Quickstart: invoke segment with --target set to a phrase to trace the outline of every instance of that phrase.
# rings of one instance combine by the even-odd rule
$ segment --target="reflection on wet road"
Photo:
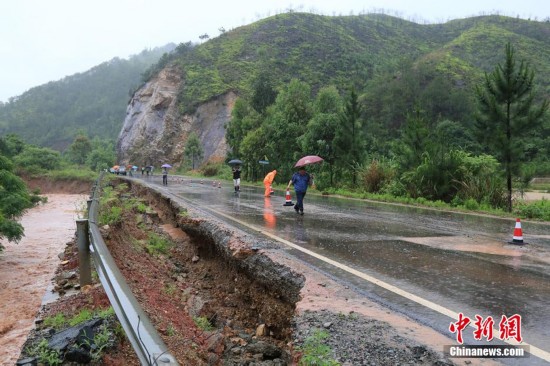
[[[550,228],[548,224],[523,222],[524,239],[530,244],[523,246],[510,245],[515,220],[446,213],[416,208],[318,196],[308,193],[304,201],[305,216],[296,215],[292,207],[284,207],[284,192],[277,192],[272,198],[264,198],[260,189],[242,187],[242,193],[235,195],[229,187],[216,188],[207,183],[185,180],[183,184],[169,186],[170,192],[195,202],[202,207],[219,212],[254,226],[279,237],[395,286],[455,312],[461,312],[473,319],[476,313],[484,317],[491,316],[498,321],[502,315],[520,314],[522,318],[522,336],[527,343],[550,352]],[[447,335],[450,321],[457,321],[431,311],[324,263],[315,263],[322,270],[348,284],[369,297],[420,320]],[[297,256],[306,259],[304,254],[296,252]]]

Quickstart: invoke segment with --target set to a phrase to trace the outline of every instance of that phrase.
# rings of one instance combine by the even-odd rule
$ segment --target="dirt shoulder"
[[[38,190],[42,194],[90,194],[92,183],[88,181],[68,180],[56,180],[45,177],[34,178],[28,177],[22,177],[31,191]]]

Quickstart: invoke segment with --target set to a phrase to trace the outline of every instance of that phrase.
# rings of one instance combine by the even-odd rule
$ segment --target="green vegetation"
[[[23,180],[16,175],[16,166],[14,161],[23,152],[26,147],[23,142],[14,135],[10,135],[5,137],[0,137],[0,239],[6,238],[11,242],[17,242],[24,236],[24,227],[17,221],[25,212],[25,211],[40,202],[45,200],[35,194],[29,192]],[[0,243],[0,252],[4,249]]]
[[[19,96],[11,98],[7,104],[0,103],[0,135],[15,133],[29,143],[51,148],[62,151],[75,142],[75,138],[82,135],[92,138],[96,137],[114,142],[120,131],[129,97],[142,84],[141,75],[165,53],[173,50],[174,46],[170,44],[163,47],[143,51],[127,60],[116,58],[101,64],[85,72],[66,77],[61,80],[35,87]],[[78,149],[87,147],[83,146],[73,146]],[[83,163],[77,158],[74,163]]]
[[[195,324],[200,330],[207,331],[211,331],[215,329],[206,316],[201,316],[199,317],[193,317],[193,320]]]
[[[83,323],[96,317],[100,318],[105,319],[114,315],[114,309],[111,307],[103,309],[99,309],[95,311],[88,309],[83,309],[69,319],[62,313],[58,313],[52,316],[46,317],[43,322],[46,327],[50,327],[59,330],[65,327],[70,326],[74,326]]]
[[[83,309],[68,319],[62,312],[52,316],[45,318],[43,324],[46,327],[50,327],[58,331],[81,324],[94,318],[99,318],[106,319],[114,317],[115,313],[113,307],[107,307],[109,308],[92,310],[88,309]],[[90,354],[93,360],[100,361],[104,349],[113,345],[113,333],[117,337],[123,337],[124,331],[118,322],[112,331],[109,326],[105,323],[99,326],[99,331],[95,332],[93,339],[84,339],[80,345],[90,350]],[[27,355],[37,357],[39,362],[45,365],[59,365],[64,362],[61,354],[57,351],[49,348],[47,339],[42,339],[37,344],[27,347],[24,352]]]
[[[311,335],[306,338],[303,345],[299,348],[302,352],[302,356],[299,362],[300,366],[318,365],[319,366],[336,366],[340,364],[332,357],[332,349],[322,342],[330,336],[325,330],[314,329]]]
[[[86,348],[90,349],[90,354],[93,360],[100,361],[104,349],[113,345],[112,336],[112,332],[106,324],[101,324],[99,332],[95,333],[93,339],[84,339],[83,344]]]
[[[94,316],[94,312],[88,309],[83,309],[80,311],[68,321],[69,326],[74,326],[85,322],[92,319]]]
[[[485,82],[475,90],[479,101],[481,113],[477,117],[477,126],[481,142],[485,143],[489,150],[496,154],[505,168],[508,194],[507,208],[511,213],[512,207],[512,175],[517,173],[519,166],[519,159],[523,152],[524,147],[521,138],[533,130],[541,127],[542,119],[549,107],[549,103],[546,99],[538,108],[532,104],[535,98],[534,89],[534,71],[522,61],[519,66],[516,66],[516,59],[513,47],[508,41],[506,45],[506,55],[504,64],[499,64],[491,74],[485,74]]]
[[[63,361],[58,351],[48,348],[48,342],[46,339],[42,339],[40,343],[33,347],[29,348],[26,352],[28,355],[37,357],[39,362],[45,365],[51,366],[62,365]]]
[[[550,23],[491,15],[452,21],[443,24],[419,24],[381,14],[362,14],[357,16],[323,16],[292,12],[266,18],[248,26],[222,33],[218,38],[205,37],[201,45],[181,44],[171,53],[165,53],[157,63],[146,67],[142,81],[147,81],[165,67],[180,71],[184,81],[178,95],[178,111],[183,114],[194,112],[200,104],[232,90],[239,96],[225,129],[231,157],[244,160],[242,180],[261,181],[265,173],[256,161],[268,158],[270,167],[278,170],[275,184],[289,180],[294,163],[301,155],[320,154],[326,161],[322,165],[310,167],[320,192],[350,192],[355,195],[372,195],[402,202],[478,210],[516,209],[510,205],[511,191],[525,192],[533,176],[550,176],[550,117],[543,111],[550,94]],[[49,174],[50,170],[99,171],[115,164],[113,136],[119,135],[121,120],[104,111],[125,107],[127,100],[119,105],[101,93],[101,106],[111,100],[108,108],[95,107],[92,113],[81,104],[80,94],[70,88],[51,83],[60,89],[51,93],[54,97],[65,91],[72,95],[60,99],[45,97],[41,88],[36,88],[0,108],[0,134],[16,125],[26,139],[31,128],[40,138],[32,141],[50,141],[41,145],[57,148],[61,153],[35,146],[25,147],[12,156],[18,172],[21,168],[31,174]],[[482,109],[477,114],[482,90],[495,90],[498,65],[510,65],[506,44],[513,45],[514,60],[525,63],[517,71],[524,76],[524,98],[516,95],[517,106],[533,105],[532,111],[538,113],[537,123],[524,123],[537,114],[519,107],[512,141],[506,148],[494,140],[503,134],[487,133],[496,120]],[[218,162],[197,166],[203,152],[197,137],[200,131],[190,131],[181,158],[183,169],[191,169],[193,174],[231,179],[229,168]],[[93,74],[105,82],[112,69],[120,73],[119,59],[78,77],[93,85],[89,89],[96,90],[99,80],[89,81]],[[119,212],[107,212],[105,220],[117,223]],[[531,215],[544,217],[544,209],[533,209]],[[32,116],[40,115],[44,119],[39,127]],[[105,128],[104,112],[110,117],[109,128]],[[11,145],[16,151],[22,144],[13,140]],[[68,126],[68,132],[55,130],[58,126]],[[70,78],[64,83],[70,85],[78,80]],[[97,118],[79,118],[81,113]],[[479,144],[480,130],[485,144]],[[70,106],[68,113],[60,105]],[[505,156],[512,156],[513,164]],[[50,122],[56,120],[55,129]]]
[[[167,239],[153,232],[148,234],[148,239],[146,245],[146,249],[149,254],[157,255],[160,254],[168,254],[168,249],[172,246],[171,242]]]
[[[50,327],[56,329],[60,329],[66,325],[67,323],[67,319],[66,319],[64,314],[62,313],[58,313],[53,316],[52,316],[45,318],[43,322],[46,327]]]
[[[100,200],[100,207],[99,211],[98,218],[100,225],[110,225],[114,226],[118,225],[122,222],[124,207],[119,205],[118,198],[120,193],[126,185],[121,185],[121,187],[113,187],[109,185],[104,185]]]
[[[167,328],[166,332],[168,336],[172,337],[172,336],[176,335],[176,331],[174,326],[172,325],[174,324],[169,324],[167,327]]]
[[[203,155],[203,151],[200,142],[196,133],[192,132],[189,136],[186,143],[184,153],[185,160],[191,161],[191,169],[195,169],[195,164],[196,166],[197,161],[201,159]]]

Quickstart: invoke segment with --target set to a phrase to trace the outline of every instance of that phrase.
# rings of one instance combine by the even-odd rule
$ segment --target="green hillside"
[[[510,40],[516,47],[518,56],[527,60],[537,72],[537,81],[542,91],[550,95],[550,65],[547,61],[550,51],[550,24],[500,16],[477,17],[433,25],[423,25],[384,15],[376,15],[333,17],[299,13],[290,13],[273,16],[223,34],[179,56],[179,60],[185,77],[185,85],[180,96],[182,111],[192,110],[197,104],[228,90],[236,90],[245,95],[250,94],[252,81],[261,72],[268,73],[279,86],[294,78],[305,81],[312,86],[314,92],[324,85],[334,85],[341,90],[353,85],[359,90],[364,90],[370,81],[386,72],[408,72],[424,63],[439,74],[453,79],[462,87],[471,87],[473,82],[479,80],[484,71],[490,71],[499,60],[505,43]]]
[[[184,82],[178,98],[181,113],[192,112],[201,103],[230,90],[236,91],[244,98],[251,97],[255,80],[266,79],[276,90],[295,78],[309,84],[313,97],[322,87],[333,85],[343,94],[353,86],[358,92],[367,112],[365,117],[372,128],[378,128],[386,134],[385,138],[394,138],[405,120],[406,114],[419,104],[430,119],[450,119],[467,126],[471,123],[473,110],[472,89],[486,71],[491,71],[500,60],[505,42],[512,41],[519,58],[528,61],[535,71],[539,97],[548,97],[550,91],[550,23],[498,16],[485,16],[452,21],[442,24],[420,24],[381,14],[331,17],[302,13],[289,13],[276,15],[224,33],[200,45],[180,44],[172,54],[160,57],[167,49],[148,51],[127,60],[114,59],[85,72],[34,88],[4,105],[0,105],[0,134],[15,133],[23,137],[25,141],[62,150],[71,142],[79,129],[92,137],[116,138],[120,130],[130,93],[140,85],[140,74],[151,76],[169,62],[180,64]],[[159,58],[159,64],[149,68]]]
[[[85,72],[66,77],[61,80],[35,87],[4,104],[0,103],[0,135],[14,133],[23,138],[26,142],[56,149],[63,150],[72,142],[79,131],[87,134],[90,138],[97,137],[116,140],[123,122],[127,103],[131,95],[142,84],[141,75],[165,53],[173,50],[174,44],[143,51],[127,60],[116,58],[101,64]]]

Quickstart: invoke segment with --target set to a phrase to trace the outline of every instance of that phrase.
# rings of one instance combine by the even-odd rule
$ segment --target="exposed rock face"
[[[207,161],[219,161],[225,159],[228,146],[226,142],[224,125],[230,120],[232,108],[237,97],[235,93],[231,92],[221,95],[199,106],[194,114],[181,116],[178,112],[176,103],[178,91],[183,81],[180,73],[175,67],[167,67],[142,87],[135,93],[128,106],[126,116],[117,143],[117,153],[120,164],[151,165],[158,167],[164,163],[169,163],[176,166],[180,165],[184,158],[183,153],[187,139],[191,132],[195,132],[201,142],[204,154],[201,163]]]

